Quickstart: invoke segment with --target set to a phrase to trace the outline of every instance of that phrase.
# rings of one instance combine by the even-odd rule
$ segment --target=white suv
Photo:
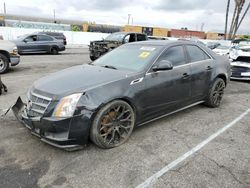
[[[0,40],[0,74],[8,71],[10,65],[12,66],[16,66],[20,61],[20,57],[18,53],[18,51],[16,45],[12,42],[5,40]]]

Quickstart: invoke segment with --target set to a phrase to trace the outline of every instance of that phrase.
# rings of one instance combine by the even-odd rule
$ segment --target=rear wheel
[[[207,106],[215,108],[215,107],[219,107],[223,96],[225,87],[225,83],[223,79],[219,78],[218,78],[214,81],[213,85],[210,90],[206,101],[205,103]]]
[[[90,59],[93,61],[97,59],[95,56],[90,56]]]
[[[90,137],[92,141],[93,142],[98,146],[102,148],[111,148],[116,147],[122,144],[127,141],[131,134],[133,130],[135,123],[135,115],[133,110],[131,106],[127,103],[121,100],[115,100],[101,108],[94,119],[91,129]]]
[[[0,54],[0,74],[7,72],[9,68],[9,61],[7,57],[3,54]]]
[[[58,49],[56,47],[52,47],[51,50],[51,54],[56,55],[58,54]]]

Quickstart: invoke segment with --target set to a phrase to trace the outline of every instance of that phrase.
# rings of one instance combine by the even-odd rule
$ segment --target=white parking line
[[[148,187],[155,182],[159,178],[167,172],[189,157],[202,148],[210,142],[228,129],[234,125],[238,122],[250,112],[250,108],[247,110],[235,119],[232,122],[220,129],[215,133],[210,136],[205,140],[193,148],[189,151],[172,162],[166,166],[161,169],[161,170],[154,174],[145,181],[136,187],[137,188],[144,188]]]

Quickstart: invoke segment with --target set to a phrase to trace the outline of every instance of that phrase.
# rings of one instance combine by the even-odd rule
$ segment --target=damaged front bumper
[[[83,115],[76,115],[69,118],[45,117],[28,117],[27,112],[26,103],[25,105],[19,96],[16,102],[12,109],[13,112],[18,120],[23,124],[30,130],[32,134],[40,138],[42,141],[54,146],[60,148],[71,150],[79,149],[83,147],[88,144],[89,133],[91,122],[89,116]]]

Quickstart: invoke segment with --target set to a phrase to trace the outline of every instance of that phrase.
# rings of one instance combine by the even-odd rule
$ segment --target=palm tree
[[[230,5],[230,0],[228,0],[227,4],[226,15],[225,28],[224,36],[224,40],[228,39],[227,38],[227,34],[228,20],[228,16]]]

